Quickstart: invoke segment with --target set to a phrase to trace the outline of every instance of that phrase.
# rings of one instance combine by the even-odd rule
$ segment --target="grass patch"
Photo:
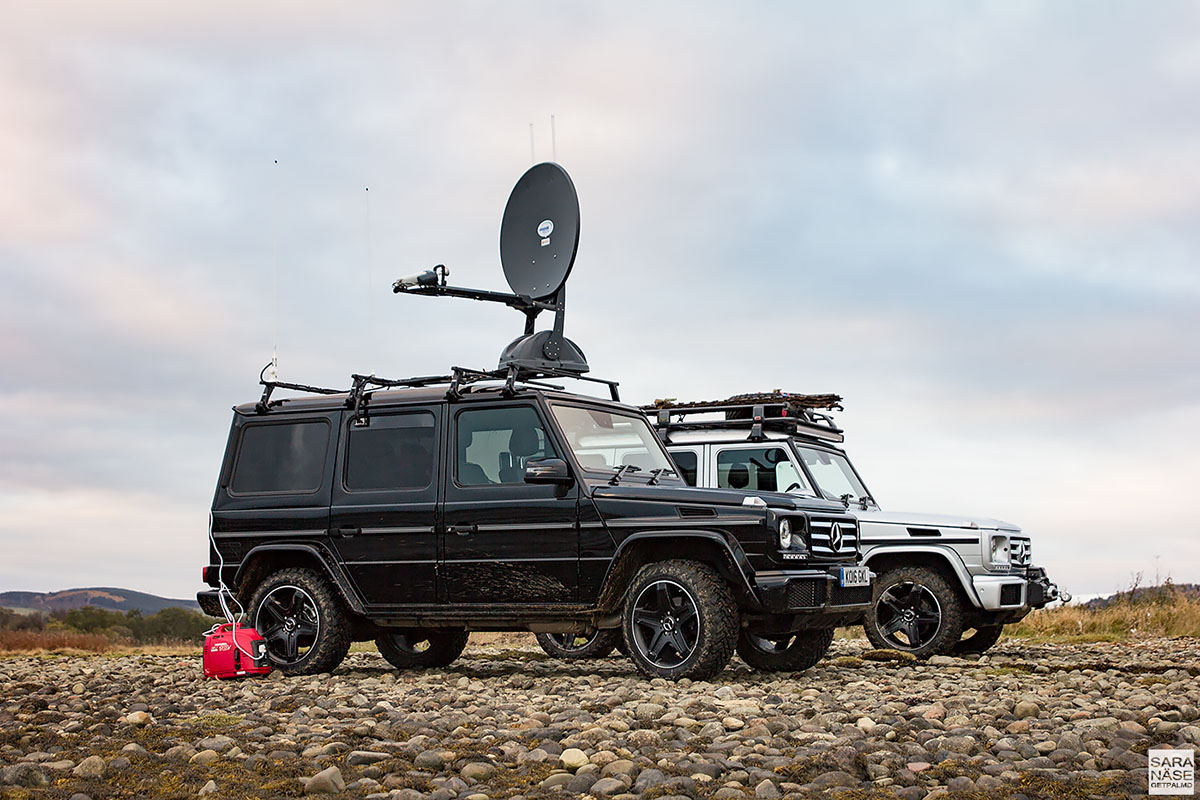
[[[194,719],[191,724],[196,727],[208,732],[214,732],[228,729],[234,727],[244,721],[241,716],[223,713],[213,713],[199,716]]]
[[[0,652],[31,653],[54,653],[65,651],[92,653],[106,652],[113,645],[105,635],[51,631],[2,630],[0,634]]]
[[[1036,610],[1020,622],[1006,627],[1005,634],[1033,641],[1116,642],[1142,638],[1177,637],[1200,637],[1200,598],[1178,589],[1168,582],[1160,586],[1123,593],[1103,608],[1072,605]]]

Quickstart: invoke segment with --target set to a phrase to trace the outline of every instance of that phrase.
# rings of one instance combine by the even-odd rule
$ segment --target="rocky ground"
[[[437,800],[539,797],[764,799],[821,794],[849,797],[1119,797],[1146,792],[1145,751],[1152,746],[1200,748],[1200,639],[1176,639],[1128,644],[1032,645],[1005,640],[984,657],[915,663],[882,660],[861,641],[837,641],[829,659],[805,674],[757,674],[737,660],[713,682],[646,680],[623,658],[570,663],[549,659],[534,647],[473,646],[448,670],[398,674],[376,654],[355,654],[333,675],[220,682],[202,680],[199,660],[164,656],[0,658],[0,797],[101,798],[338,796]]]

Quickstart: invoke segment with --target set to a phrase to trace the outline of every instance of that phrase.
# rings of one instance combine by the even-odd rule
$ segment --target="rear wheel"
[[[401,629],[382,634],[375,639],[379,651],[388,662],[399,669],[446,667],[456,659],[464,650],[470,635],[466,630]]]
[[[639,670],[648,675],[676,680],[681,678],[708,679],[723,670],[735,649],[739,624],[739,613],[730,588],[709,565],[695,561],[674,560],[648,564],[639,570],[629,587],[623,611],[622,632],[630,656]]]
[[[876,648],[906,651],[919,658],[950,652],[959,639],[963,629],[962,604],[956,591],[942,575],[927,567],[902,567],[885,572],[877,579],[875,591],[875,607],[864,622],[865,634]]]
[[[312,674],[332,671],[341,663],[349,649],[351,637],[350,621],[333,588],[323,575],[308,568],[289,568],[271,574],[255,589],[248,603],[253,627],[264,637],[269,658],[274,667],[289,675]]]
[[[536,639],[545,653],[556,658],[571,659],[603,658],[609,655],[620,639],[621,635],[619,630],[593,630],[583,634],[569,633],[541,633],[536,635]]]
[[[743,631],[739,636],[737,651],[739,655],[747,664],[761,671],[802,671],[814,666],[824,657],[834,639],[834,628],[797,631],[785,637],[762,637]]]
[[[954,654],[980,654],[986,651],[996,644],[1002,634],[1003,625],[993,625],[989,626],[977,626],[972,635],[966,636],[956,643],[953,649]]]

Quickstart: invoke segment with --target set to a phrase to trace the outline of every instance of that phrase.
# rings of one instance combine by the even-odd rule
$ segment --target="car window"
[[[427,411],[401,414],[371,416],[368,427],[360,427],[351,422],[347,447],[345,485],[349,491],[420,489],[430,485],[433,478],[436,446],[435,416]]]
[[[808,492],[807,486],[783,447],[765,446],[757,448],[732,448],[719,451],[717,457],[717,484],[719,488],[729,488],[754,491],[791,492]]]
[[[528,405],[502,408],[470,410],[459,413],[456,419],[456,479],[461,486],[480,486],[524,483],[525,463],[532,459],[555,457],[556,453],[535,410]]]
[[[317,491],[322,485],[325,460],[330,436],[328,423],[320,419],[296,422],[250,425],[243,428],[241,442],[231,481],[231,491],[236,494],[279,493],[309,493]]]
[[[651,430],[645,418],[641,415],[619,413],[605,409],[580,407],[554,404],[551,408],[570,447],[581,467],[588,471],[604,473],[626,465],[634,468],[645,476],[655,470],[673,471],[673,466],[662,450],[662,445]]]
[[[684,450],[669,451],[670,456],[675,463],[684,481],[691,486],[696,486],[698,463],[698,456],[694,451]]]

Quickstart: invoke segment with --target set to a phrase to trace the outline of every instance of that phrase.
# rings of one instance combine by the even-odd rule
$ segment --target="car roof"
[[[547,399],[599,406],[617,410],[644,418],[640,410],[633,406],[598,397],[560,390],[518,385],[516,394],[511,397],[503,396],[504,385],[469,385],[460,389],[461,397],[453,402],[476,402],[499,399],[532,399],[539,396]],[[256,402],[243,403],[233,408],[239,415],[268,417],[279,414],[347,409],[348,391],[336,394],[309,394],[292,397],[272,399],[269,412],[259,415]],[[372,391],[368,393],[369,400],[367,407],[374,410],[383,407],[439,403],[447,400],[447,388],[443,385],[435,386]]]

